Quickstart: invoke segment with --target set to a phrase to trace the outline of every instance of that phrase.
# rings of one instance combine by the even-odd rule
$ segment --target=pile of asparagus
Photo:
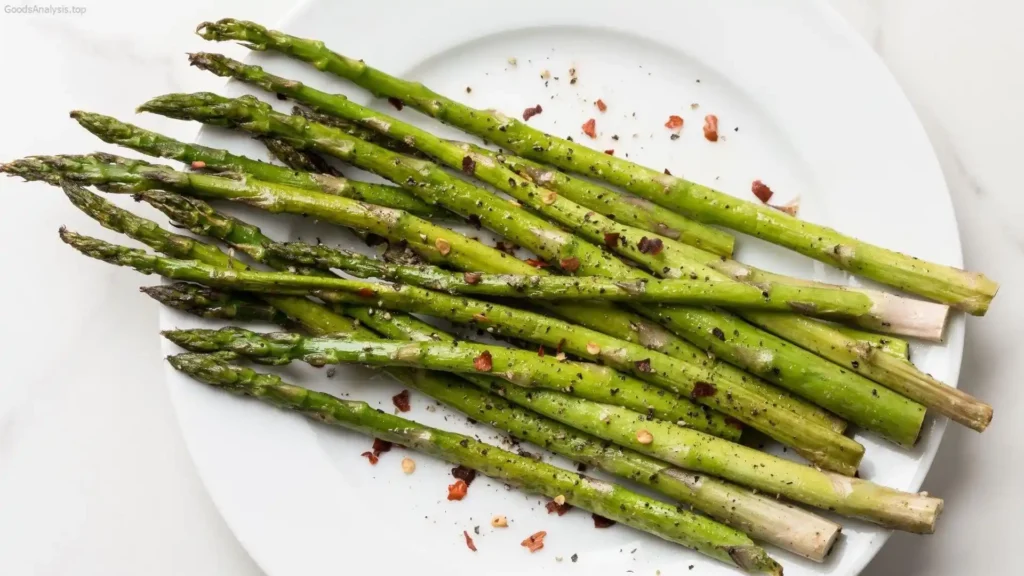
[[[192,65],[263,89],[300,105],[288,115],[253,97],[227,98],[208,93],[163,95],[141,105],[140,111],[241,130],[261,140],[283,166],[177,141],[100,114],[76,111],[71,116],[103,141],[187,164],[189,171],[108,154],[29,157],[0,166],[8,174],[60,186],[74,205],[107,228],[144,243],[160,255],[61,230],[61,239],[87,256],[176,281],[142,290],[165,305],[208,318],[278,323],[287,331],[265,334],[238,328],[168,331],[164,336],[188,351],[168,359],[175,368],[205,383],[453,462],[686,546],[750,573],[782,574],[759,541],[822,562],[839,536],[840,525],[790,504],[797,503],[915,533],[933,533],[943,500],[887,488],[855,477],[865,447],[844,434],[848,422],[906,448],[916,444],[928,409],[980,432],[991,422],[992,407],[916,369],[905,338],[940,340],[950,307],[982,316],[998,288],[989,278],[888,251],[789,215],[544,133],[499,112],[478,110],[329,50],[324,44],[231,19],[199,26],[201,36],[285,54],[490,142],[496,150],[444,139],[382,112],[216,54],[192,54]],[[454,434],[297,386],[236,364],[244,359],[259,364],[362,364],[382,367],[397,380],[473,418],[553,452],[657,491],[668,503]],[[746,233],[931,301],[784,277],[732,260],[733,238],[711,224]],[[277,242],[254,226],[213,208],[206,200],[238,202],[273,212],[307,215],[388,244],[379,257],[298,242]],[[170,232],[89,192],[87,185],[109,193],[128,193],[164,212],[172,223],[210,241]],[[456,216],[488,229],[536,256],[525,261],[444,226]],[[738,442],[745,429],[762,433],[801,454],[812,466],[776,457]],[[478,327],[517,344],[460,340],[413,315]],[[393,186],[346,180],[327,158],[378,174]]]

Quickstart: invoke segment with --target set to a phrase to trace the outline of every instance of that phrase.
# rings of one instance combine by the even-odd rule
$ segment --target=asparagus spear
[[[717,224],[770,241],[826,263],[895,287],[942,302],[976,315],[983,315],[999,286],[983,275],[920,260],[849,237],[827,227],[802,221],[769,207],[741,200],[713,189],[636,164],[542,132],[524,123],[494,111],[477,110],[444,97],[421,84],[398,79],[357,60],[332,52],[322,43],[268,30],[255,23],[226,19],[215,23],[205,22],[196,31],[207,40],[239,40],[247,47],[258,50],[272,49],[315,64],[317,68],[350,80],[378,96],[396,98],[426,114],[534,160],[545,162],[566,170],[599,178],[656,203],[709,224]]]
[[[584,431],[692,470],[715,475],[772,494],[777,494],[815,506],[833,509],[845,515],[865,507],[864,514],[876,514],[922,528],[933,522],[941,505],[941,500],[895,491],[864,481],[830,474],[702,433],[657,421],[637,421],[635,413],[618,407],[593,403],[569,403],[572,397],[550,392],[532,397],[530,405],[541,412],[584,413],[587,417],[580,421]],[[305,338],[297,334],[279,333],[263,335],[237,328],[226,328],[219,330],[180,330],[164,332],[164,336],[185,349],[197,352],[231,352],[269,364],[287,363],[292,358],[300,358],[317,365],[350,359],[361,362],[374,355],[360,356],[359,348],[376,348],[379,344],[326,338]],[[499,395],[513,396],[519,393],[514,386],[499,387]],[[884,509],[876,510],[879,500],[892,499]],[[893,512],[888,508],[898,502],[905,509]],[[400,343],[394,347],[408,347],[416,344]],[[838,487],[833,480],[838,480],[844,484]],[[351,347],[352,355],[346,352]]]
[[[859,444],[819,426],[792,416],[792,412],[780,410],[774,403],[767,403],[745,390],[730,387],[731,382],[715,378],[715,372],[694,371],[693,367],[634,345],[585,328],[570,325],[547,316],[489,303],[470,300],[408,286],[388,287],[377,284],[346,281],[347,292],[317,291],[316,296],[331,303],[364,303],[370,301],[393,308],[442,317],[455,322],[486,324],[488,328],[522,339],[560,348],[587,359],[599,359],[608,364],[665,388],[694,397],[697,401],[731,415],[741,421],[750,420],[752,426],[781,441],[790,443],[815,462],[839,461],[827,465],[845,471],[853,471],[863,452]],[[208,213],[204,224],[195,223],[199,210],[180,209],[168,210],[176,221],[191,222],[192,229],[200,233],[216,230],[233,245],[260,260],[268,258],[260,230],[236,221],[212,219]],[[346,271],[373,274],[372,260],[353,258]],[[152,200],[150,192],[143,197],[159,207],[170,208],[171,202]],[[707,395],[699,392],[720,388],[721,393]],[[816,448],[811,452],[802,446],[808,443]],[[227,279],[221,278],[217,280],[224,286]]]
[[[782,568],[747,537],[738,532],[695,514],[681,511],[670,505],[629,491],[616,485],[567,471],[478,441],[466,436],[428,427],[409,420],[375,410],[364,402],[350,401],[284,383],[279,377],[232,365],[219,356],[183,354],[168,359],[172,366],[197,380],[236,394],[251,396],[276,407],[295,411],[317,420],[359,432],[468,467],[526,490],[553,498],[561,495],[571,504],[692,549],[751,573],[782,574]]]
[[[289,323],[288,316],[279,310],[264,302],[236,294],[219,291],[205,286],[180,281],[172,284],[144,287],[139,290],[171,308],[206,318],[228,319],[249,322],[253,321],[275,323],[286,327]]]
[[[838,536],[840,527],[813,514],[711,477],[695,475],[640,454],[599,440],[560,423],[540,416],[488,391],[494,380],[480,376],[468,376],[475,386],[417,371],[406,370],[390,373],[404,384],[422,392],[475,419],[503,430],[522,440],[534,443],[576,461],[643,484],[677,501],[686,503],[716,519],[753,537],[773,544],[819,562],[824,560]],[[451,340],[449,335],[411,317],[398,314],[387,314],[363,307],[352,307],[344,312],[366,326],[394,339]],[[229,320],[236,319],[230,307],[219,306],[205,309],[194,307],[189,310],[203,317],[214,316]],[[172,306],[183,298],[162,293],[150,293],[159,300]],[[239,297],[230,293],[221,293],[217,301],[231,301]],[[266,306],[263,316],[281,316],[273,307]],[[368,331],[355,327],[352,333],[362,336]],[[174,285],[179,289],[189,291],[188,285]],[[314,335],[325,335],[313,329]]]
[[[195,144],[187,144],[115,119],[107,116],[81,111],[72,111],[71,116],[82,126],[106,142],[124,146],[152,156],[173,159],[209,170],[244,173],[265,181],[346,197],[378,205],[404,210],[423,217],[445,216],[444,211],[427,205],[397,187],[364,183],[327,174],[317,174],[290,169],[232,154],[225,150],[211,148]]]
[[[622,278],[642,278],[647,276],[611,257],[608,253],[487,192],[451,176],[429,162],[408,158],[352,137],[338,130],[274,112],[268,105],[248,97],[231,100],[210,94],[187,95],[171,94],[151,100],[139,108],[177,118],[199,120],[216,125],[226,125],[287,138],[290,142],[311,147],[382,175],[432,202],[439,203],[467,218],[477,218],[488,228],[531,250],[568,271]],[[925,412],[923,407],[817,356],[797,348],[730,315],[696,308],[634,306],[638,311],[669,327],[672,331],[776,383],[853,422],[903,446],[912,446],[919,436]],[[469,271],[493,270],[493,264],[485,268],[462,268]]]
[[[861,446],[840,435],[819,429],[820,413],[783,395],[768,396],[772,389],[727,365],[710,361],[703,353],[645,324],[643,320],[611,309],[562,305],[557,310],[563,315],[605,331],[623,336],[622,340],[536,314],[526,317],[529,324],[511,326],[511,334],[555,347],[565,338],[568,351],[588,359],[587,343],[596,341],[606,350],[624,348],[630,353],[623,359],[610,358],[615,367],[683,395],[690,395],[696,382],[710,382],[723,393],[698,399],[701,403],[718,409],[761,430],[767,435],[793,447],[813,461],[828,466],[830,461],[846,460],[848,464],[834,467],[851,474],[864,451]],[[72,157],[30,159],[16,162],[19,174],[32,179],[54,178],[56,174],[123,191],[147,190],[156,186],[175,186],[181,180],[190,192],[231,199],[258,197],[264,205],[317,216],[325,220],[346,225],[351,200],[308,192],[301,195],[291,194],[287,188],[263,183],[259,185],[205,175],[176,173],[164,167],[138,166],[131,170],[128,162],[97,166],[93,163]],[[356,210],[354,227],[382,226],[381,235],[397,238],[410,238],[424,256],[459,264],[466,268],[504,265],[506,271],[533,270],[527,265],[454,233],[406,215],[383,212],[384,218],[367,217],[368,210]],[[420,233],[431,239],[441,238],[460,253],[440,256],[436,249],[437,242],[420,242]],[[438,307],[431,313],[441,315],[467,311],[467,302],[463,299],[458,307]],[[137,173],[166,169],[168,174],[140,178]],[[638,371],[636,365],[645,361],[651,362],[653,373]],[[438,300],[430,298],[412,304],[428,309]],[[488,314],[494,306],[485,304],[470,313]],[[649,351],[649,347],[668,351],[676,356],[668,357]],[[475,322],[469,314],[458,321]],[[530,329],[531,326],[545,326],[546,330]],[[799,413],[810,421],[790,416]],[[391,229],[401,230],[405,233],[390,234]]]
[[[271,155],[293,170],[315,174],[324,174],[335,177],[344,177],[342,173],[323,158],[317,154],[295,148],[283,140],[272,138],[257,139],[266,146]]]
[[[903,360],[910,361],[910,349],[909,342],[905,340],[887,335],[882,335],[845,326],[837,325],[833,325],[832,328],[850,338],[857,341],[861,345],[865,345],[879,350],[892,355]]]
[[[644,231],[607,218],[520,177],[498,161],[495,153],[467,144],[459,144],[440,139],[429,132],[390,116],[354,103],[341,95],[323,92],[295,81],[268,74],[259,66],[248,65],[217,54],[190,54],[190,63],[203,69],[259,86],[271,92],[291,97],[318,110],[334,115],[407,144],[451,168],[468,172],[587,239],[642,264],[653,272],[672,277],[688,276],[696,281],[708,278],[710,271],[695,265],[685,254],[701,251],[666,237],[644,235]],[[866,327],[886,331],[918,333],[923,330],[941,333],[946,314],[944,306],[897,298],[880,292],[864,293],[829,287],[794,286],[762,282],[757,286],[742,284],[752,299],[765,292],[786,302],[794,310],[817,316],[843,315]],[[933,308],[940,309],[937,329],[925,311]],[[716,279],[727,283],[731,280],[722,274]],[[658,249],[651,249],[651,242],[657,242]],[[850,307],[846,313],[836,309]],[[922,318],[928,326],[919,325]]]

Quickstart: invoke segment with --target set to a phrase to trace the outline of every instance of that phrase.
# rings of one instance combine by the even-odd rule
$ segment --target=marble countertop
[[[0,222],[0,270],[26,272],[41,261],[66,269],[66,285],[4,284],[0,290],[7,307],[0,328],[5,360],[0,396],[0,575],[168,574],[254,575],[260,573],[217,514],[197,477],[181,439],[161,378],[155,309],[146,299],[129,297],[138,279],[89,262],[52,241],[57,226],[84,224],[85,218],[64,205],[61,195],[13,193],[22,184],[0,178],[4,208]],[[939,158],[952,191],[968,268],[982,270],[1002,283],[1002,293],[986,319],[970,319],[960,386],[996,406],[995,422],[983,435],[951,426],[923,488],[947,499],[940,532],[932,536],[895,535],[865,572],[869,574],[1012,574],[1020,569],[1010,551],[1020,542],[1019,517],[1024,501],[1019,478],[1024,469],[1023,356],[1019,348],[1024,329],[1024,204],[1017,167],[1024,149],[1024,36],[1019,33],[1024,7],[1005,0],[830,0],[884,59],[919,114]],[[125,112],[154,93],[217,89],[222,82],[182,66],[183,52],[201,48],[203,42],[187,33],[198,21],[230,15],[268,22],[278,21],[289,7],[229,0],[145,4],[120,0],[78,0],[85,13],[51,16],[0,13],[0,53],[4,54],[0,158],[91,149],[97,142],[56,111],[78,108]],[[192,138],[192,126],[151,117],[146,125],[179,138]],[[143,21],[151,28],[126,28]],[[46,348],[25,343],[46,341]]]

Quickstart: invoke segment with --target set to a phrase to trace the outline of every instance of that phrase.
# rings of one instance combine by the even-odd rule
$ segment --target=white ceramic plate
[[[802,199],[801,217],[832,226],[866,240],[947,264],[962,264],[956,222],[939,166],[911,107],[879,60],[834,13],[819,3],[692,0],[686,2],[542,1],[493,2],[392,0],[388,2],[308,2],[278,26],[290,32],[324,40],[329,46],[397,75],[418,79],[435,89],[479,107],[493,107],[514,115],[539,102],[545,110],[531,124],[690,178],[749,199],[751,180],[762,179],[777,192],[776,200]],[[375,468],[360,456],[371,440],[207,389],[168,370],[168,382],[184,435],[199,472],[220,512],[254,559],[271,576],[332,573],[518,574],[522,573],[653,574],[724,574],[731,569],[626,527],[595,530],[588,514],[576,510],[563,517],[547,516],[541,500],[481,479],[462,503],[445,501],[449,465],[416,455],[418,470],[409,477],[400,472],[401,449],[385,455]],[[924,480],[946,423],[928,420],[920,446],[908,453],[858,433],[867,450],[861,474],[889,486],[915,491]],[[843,539],[828,562],[818,566],[778,551],[788,574],[856,574],[887,540],[888,531],[846,520]],[[300,384],[368,401],[389,411],[397,386],[364,370],[339,368],[333,380],[312,369],[289,367],[285,373]],[[810,278],[857,282],[834,269],[743,237],[738,256],[760,266]],[[914,346],[914,360],[922,369],[955,385],[963,343],[963,318],[953,320],[945,346]],[[367,93],[279,56],[259,55],[255,60],[278,73],[370,103]],[[351,242],[345,235],[301,219],[248,214],[278,238],[319,237],[333,243]],[[495,440],[496,433],[442,409],[426,410],[433,402],[414,393],[410,416],[418,421]],[[267,154],[245,137],[205,129],[199,141],[263,158]],[[700,135],[703,115],[717,114],[723,141],[711,145]],[[544,550],[532,555],[518,544],[525,536],[542,529],[549,533]],[[686,118],[681,138],[673,142],[663,124],[670,113]],[[167,328],[201,325],[194,319],[166,311],[161,322]],[[402,117],[455,137],[461,136],[407,109]],[[581,123],[597,117],[599,137],[594,143],[581,136]],[[461,532],[479,526],[476,554],[466,549]],[[487,520],[495,513],[509,516],[510,528],[492,530]],[[609,105],[601,115],[592,104],[599,97]],[[577,69],[578,83],[569,85],[569,68]],[[233,83],[228,93],[245,91]]]

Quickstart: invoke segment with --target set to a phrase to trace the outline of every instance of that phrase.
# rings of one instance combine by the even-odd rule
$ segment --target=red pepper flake
[[[596,119],[591,118],[582,125],[582,132],[591,138],[596,138]]]
[[[529,107],[525,109],[522,116],[524,121],[527,121],[534,116],[539,114],[543,112],[542,106],[538,104],[533,107]]]
[[[545,350],[542,344],[538,349],[538,356],[540,357],[544,357],[545,355]]]
[[[442,238],[436,238],[434,242],[435,246],[442,256],[445,256],[449,254],[451,250],[451,246],[449,242]]]
[[[404,105],[403,101],[398,98],[390,97],[386,100],[395,108],[400,111],[403,109]]]
[[[705,138],[709,141],[714,142],[718,141],[718,119],[716,115],[705,115],[703,130]]]
[[[653,371],[651,365],[650,357],[646,359],[634,362],[635,367],[639,372],[646,373],[652,373]]]
[[[725,420],[726,424],[734,428],[742,430],[744,426],[743,422],[737,419],[733,418],[729,416],[725,416]]]
[[[525,260],[525,263],[536,268],[545,268],[551,265],[543,261],[531,258]]]
[[[663,241],[658,238],[649,238],[645,236],[638,242],[638,250],[644,254],[657,255],[664,249]]]
[[[371,465],[376,465],[379,460],[378,456],[369,451],[364,452],[360,456],[366,457]]]
[[[473,363],[475,370],[483,372],[490,372],[493,366],[492,356],[489,351],[485,350],[478,356],[474,358]]]
[[[467,531],[464,530],[464,534],[465,542],[468,548],[472,551],[478,551],[473,540],[470,536]]]
[[[397,409],[401,412],[406,412],[410,411],[409,392],[408,390],[403,390],[398,394],[392,397],[393,403]]]
[[[375,291],[373,289],[366,287],[359,289],[358,294],[362,297],[372,297],[375,295]]]
[[[193,161],[191,164],[191,168],[195,170],[198,170],[206,168],[206,163],[203,161]]]
[[[618,242],[620,237],[620,233],[611,232],[613,233],[604,233],[604,244],[609,248],[615,248]]]
[[[481,313],[475,313],[472,317],[475,321],[480,322],[489,322],[489,319],[485,314]]]
[[[474,285],[478,284],[482,278],[482,274],[478,272],[465,272],[464,275],[464,280],[467,284]]]
[[[521,546],[528,548],[531,553],[538,551],[544,547],[544,540],[546,536],[546,531],[540,531],[531,535],[521,542]]]
[[[469,156],[465,156],[462,160],[462,171],[469,175],[475,175],[476,162]]]
[[[609,149],[604,151],[604,153],[608,155],[614,156],[614,154],[615,150],[613,149]]]
[[[763,203],[767,203],[773,195],[773,191],[760,180],[753,180],[751,189],[753,194]]]
[[[546,504],[546,509],[549,514],[557,512],[558,516],[562,516],[569,511],[573,506],[567,503],[559,504],[555,501],[551,501]]]
[[[614,521],[596,514],[592,514],[592,520],[593,518],[595,528],[606,528],[614,525],[616,522]]]
[[[691,397],[694,398],[710,397],[716,395],[717,389],[711,383],[697,381],[694,385],[693,391],[691,393]]]
[[[562,354],[562,350],[565,343],[566,343],[566,338],[561,338],[556,347],[556,355],[561,354]]]
[[[469,486],[474,481],[477,474],[476,470],[459,465],[451,470],[451,473],[454,477],[463,481]]]
[[[677,115],[670,115],[664,126],[669,129],[677,133],[679,133],[683,127],[684,123],[683,118]]]
[[[466,496],[468,488],[468,483],[460,479],[448,486],[448,492],[447,499],[450,501],[461,501]]]
[[[595,101],[595,105],[599,111],[603,113],[607,110],[607,106],[603,101],[602,99],[599,99]]]
[[[378,456],[383,453],[390,451],[393,445],[391,442],[375,438],[372,447],[374,456]]]
[[[561,259],[559,263],[561,268],[569,272],[574,272],[578,270],[580,266],[580,262],[578,258],[574,257]]]

